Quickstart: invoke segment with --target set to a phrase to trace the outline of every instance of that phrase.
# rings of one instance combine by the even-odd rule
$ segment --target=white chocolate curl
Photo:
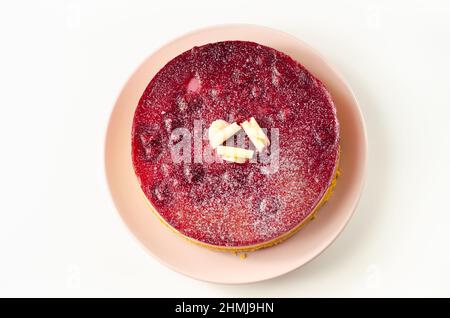
[[[252,150],[245,149],[236,147],[222,146],[218,146],[216,150],[218,155],[220,155],[224,160],[231,161],[239,163],[244,163],[247,159],[251,159],[253,157],[254,151]]]
[[[244,122],[240,124],[259,153],[260,152],[265,148],[263,147],[265,147],[270,145],[270,141],[254,118],[255,117],[251,117],[249,121],[244,121]]]
[[[236,122],[229,124],[225,121],[220,119],[213,122],[208,130],[208,136],[210,144],[213,149],[222,144],[228,139],[238,132],[241,128]]]

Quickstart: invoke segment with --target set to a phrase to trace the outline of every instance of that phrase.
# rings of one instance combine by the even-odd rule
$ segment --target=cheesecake
[[[151,211],[168,227],[183,238],[202,246],[218,250],[238,252],[251,251],[277,244],[291,236],[316,215],[318,209],[330,196],[336,183],[340,151],[339,124],[335,106],[331,96],[322,82],[297,61],[280,51],[257,43],[242,41],[223,41],[195,47],[173,58],[152,78],[142,95],[136,108],[132,125],[132,162],[137,179]]]

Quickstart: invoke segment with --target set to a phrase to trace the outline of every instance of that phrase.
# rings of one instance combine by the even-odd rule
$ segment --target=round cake
[[[132,128],[132,160],[135,172],[150,210],[154,211],[161,221],[181,236],[203,246],[221,250],[238,251],[249,251],[274,245],[289,237],[314,216],[317,210],[331,195],[338,172],[339,148],[339,126],[334,103],[324,85],[299,63],[284,53],[258,43],[239,41],[224,41],[196,47],[177,56],[168,63],[151,79],[136,108]]]

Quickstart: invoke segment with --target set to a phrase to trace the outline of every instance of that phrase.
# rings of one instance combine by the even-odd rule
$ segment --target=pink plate
[[[123,220],[131,231],[146,248],[153,255],[170,268],[194,278],[212,282],[233,284],[254,282],[269,279],[286,273],[303,265],[315,257],[331,244],[347,223],[355,210],[362,189],[366,166],[367,144],[365,129],[362,115],[352,91],[336,70],[329,65],[315,50],[296,38],[283,32],[264,27],[251,25],[222,25],[196,31],[183,36],[162,47],[150,56],[134,73],[126,84],[117,100],[111,115],[106,137],[105,152],[105,166],[107,179],[113,200]],[[341,173],[333,196],[319,211],[316,219],[308,224],[290,239],[276,246],[250,253],[245,260],[230,253],[212,251],[195,245],[179,237],[162,224],[150,210],[144,200],[132,167],[131,156],[131,128],[134,111],[141,95],[151,78],[170,60],[179,54],[195,46],[224,40],[243,40],[257,42],[277,49],[291,56],[302,64],[324,83],[332,95],[337,107],[338,115],[341,125],[341,156],[340,167]]]

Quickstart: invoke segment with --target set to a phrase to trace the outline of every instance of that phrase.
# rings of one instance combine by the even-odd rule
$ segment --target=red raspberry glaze
[[[225,41],[194,48],[178,56],[165,65],[151,81],[142,96],[135,112],[132,133],[132,156],[134,168],[144,194],[166,222],[183,234],[198,241],[220,247],[242,247],[259,244],[272,240],[293,229],[309,216],[322,198],[333,180],[339,154],[339,127],[334,104],[324,86],[301,65],[288,56],[274,49],[251,42]],[[192,133],[195,120],[202,120],[204,132],[214,120],[223,119],[240,123],[252,115],[263,128],[278,128],[280,149],[279,170],[272,174],[263,174],[268,165],[257,163],[206,163],[174,164],[170,155],[169,142],[171,131],[178,127],[187,127]],[[209,146],[206,139],[202,147]]]

